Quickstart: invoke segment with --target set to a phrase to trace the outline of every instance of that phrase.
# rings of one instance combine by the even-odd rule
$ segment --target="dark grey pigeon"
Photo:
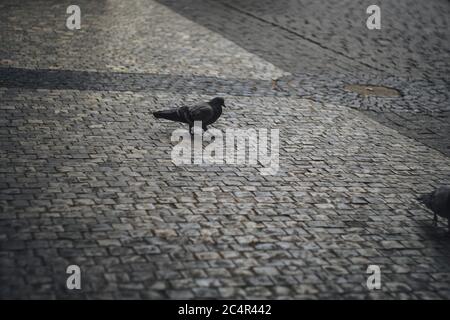
[[[434,221],[437,226],[437,216],[443,217],[448,219],[449,234],[450,232],[450,186],[441,186],[432,192],[428,194],[423,195],[418,198],[418,200],[425,204],[426,207],[430,209],[434,212]]]
[[[207,130],[207,126],[213,123],[221,116],[222,112],[222,106],[224,106],[225,108],[224,99],[220,97],[216,97],[208,102],[205,102],[191,107],[185,106],[161,111],[157,111],[152,114],[157,118],[161,118],[177,122],[186,123],[189,125],[189,130],[191,134],[193,134],[192,129],[194,125],[194,121],[202,121],[202,128],[205,132]]]

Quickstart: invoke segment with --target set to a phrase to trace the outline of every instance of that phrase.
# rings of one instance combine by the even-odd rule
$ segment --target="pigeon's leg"
[[[436,227],[438,223],[438,220],[437,215],[438,214],[434,213],[434,226]]]
[[[203,131],[207,131],[207,126],[205,125],[202,126]]]

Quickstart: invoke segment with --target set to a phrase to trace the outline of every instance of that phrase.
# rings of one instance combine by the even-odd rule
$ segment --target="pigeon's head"
[[[210,104],[213,106],[218,106],[222,107],[220,106],[226,107],[224,103],[224,99],[221,97],[217,97],[213,98],[210,102]]]
[[[430,193],[428,194],[424,194],[418,197],[417,200],[425,205],[426,207],[431,209],[431,204],[432,194]]]

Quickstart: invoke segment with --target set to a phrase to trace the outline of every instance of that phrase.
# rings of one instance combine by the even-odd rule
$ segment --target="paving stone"
[[[435,106],[442,106],[445,83],[433,80],[433,84],[393,76],[390,81],[409,95],[401,104],[347,96],[330,101],[321,98],[326,90],[337,96],[344,93],[334,88],[355,77],[325,73],[316,79],[324,85],[308,83],[312,75],[290,74],[154,1],[136,1],[132,4],[81,2],[82,12],[89,12],[79,33],[65,29],[65,16],[52,15],[53,9],[65,12],[64,4],[54,4],[38,22],[34,5],[21,5],[7,1],[0,4],[0,24],[5,35],[0,52],[0,93],[2,117],[0,121],[0,228],[1,298],[103,298],[107,299],[278,298],[338,299],[448,298],[449,254],[444,222],[434,229],[430,212],[415,200],[417,195],[449,181],[450,161],[445,155],[374,120],[353,108],[363,101],[375,108],[409,109],[424,104],[417,89],[423,85],[437,91]],[[229,106],[213,128],[271,128],[280,130],[280,169],[275,176],[261,176],[260,165],[175,166],[171,160],[171,133],[181,125],[153,119],[152,111],[209,99],[221,93]],[[380,264],[384,289],[373,294],[364,287],[368,264]],[[66,267],[76,263],[81,267],[83,289],[77,294],[65,290]],[[273,77],[280,77],[277,91],[271,87]],[[337,59],[341,69],[349,66],[347,59]],[[401,113],[389,121],[409,118]],[[446,128],[433,128],[435,135]],[[23,15],[20,21],[10,18]]]

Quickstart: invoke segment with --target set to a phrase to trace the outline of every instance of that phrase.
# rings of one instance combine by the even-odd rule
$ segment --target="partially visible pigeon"
[[[157,118],[161,118],[177,122],[186,123],[189,125],[189,130],[192,135],[192,129],[194,125],[194,121],[202,121],[202,128],[205,132],[207,130],[207,126],[213,123],[221,116],[222,112],[222,106],[224,106],[225,108],[224,99],[220,97],[216,97],[208,102],[202,103],[201,104],[189,107],[185,106],[177,108],[167,110],[159,111],[154,112],[153,115]]]
[[[423,195],[418,198],[418,200],[425,204],[426,207],[430,209],[434,212],[434,221],[437,226],[437,215],[448,219],[449,234],[450,232],[450,186],[443,186],[438,188],[432,192],[428,194]]]

